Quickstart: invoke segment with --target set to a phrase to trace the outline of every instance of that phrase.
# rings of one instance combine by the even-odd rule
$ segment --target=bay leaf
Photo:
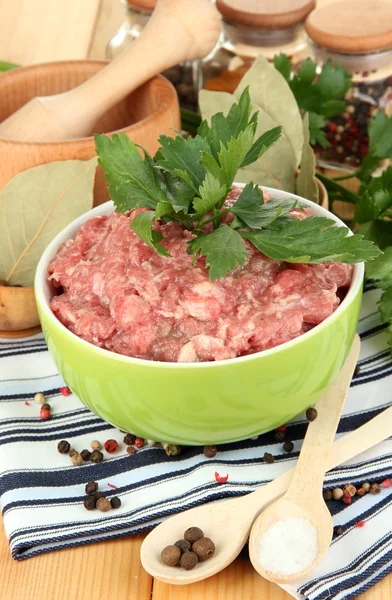
[[[248,183],[252,181],[256,184],[272,187],[294,193],[295,189],[295,158],[289,142],[284,134],[257,162],[238,170],[235,180],[242,183]],[[202,118],[210,122],[211,118],[215,113],[220,112],[227,114],[236,98],[230,93],[201,90],[199,94],[199,104]],[[252,103],[252,112],[259,111],[256,137],[260,136],[266,131],[278,125],[261,107]],[[250,94],[252,99],[252,88],[250,88]]]
[[[283,127],[283,132],[291,146],[295,159],[295,168],[299,166],[302,154],[302,150],[304,142],[303,127],[300,112],[294,96],[287,82],[280,72],[263,56],[259,55],[242,79],[234,93],[235,98],[238,99],[246,86],[250,86],[250,93],[252,104],[257,105],[262,109],[279,125]]]
[[[10,285],[32,286],[37,264],[45,248],[64,227],[91,208],[93,201],[93,189],[97,160],[95,157],[89,161],[73,160],[54,162],[32,168],[17,175],[0,191],[0,277]]]
[[[309,132],[309,116],[307,112],[303,119],[304,142],[299,175],[296,182],[296,193],[301,196],[318,204],[319,196],[319,191],[316,180],[315,175],[316,160],[315,157],[314,152],[309,142],[310,137]]]

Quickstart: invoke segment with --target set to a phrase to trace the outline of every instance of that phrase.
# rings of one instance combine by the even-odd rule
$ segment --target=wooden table
[[[143,536],[139,536],[51,553],[35,557],[20,563],[13,560],[10,554],[7,540],[0,523],[0,600],[92,600],[96,599],[149,600],[286,600],[293,598],[278,587],[264,580],[256,573],[248,562],[239,559],[221,573],[205,581],[189,586],[177,586],[167,585],[153,579],[142,569],[139,558],[139,551]],[[102,0],[100,13],[90,52],[90,57],[99,58],[103,56],[106,43],[119,26],[122,18],[119,0]],[[361,596],[361,600],[392,600],[392,574]]]

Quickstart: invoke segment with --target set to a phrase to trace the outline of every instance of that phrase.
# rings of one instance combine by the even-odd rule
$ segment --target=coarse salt
[[[258,561],[265,569],[277,574],[284,575],[293,575],[302,572],[311,566],[316,559],[319,551],[318,535],[316,527],[308,520],[302,517],[289,517],[280,520],[270,526],[262,536],[257,554]]]

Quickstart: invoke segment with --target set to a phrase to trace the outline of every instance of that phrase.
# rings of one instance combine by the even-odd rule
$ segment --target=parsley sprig
[[[205,256],[211,280],[217,279],[245,263],[247,255],[245,240],[249,241],[257,248],[271,258],[291,262],[318,263],[328,261],[338,261],[352,263],[373,259],[381,253],[372,243],[359,234],[348,236],[349,230],[344,227],[335,227],[333,219],[312,217],[302,221],[289,216],[290,211],[298,206],[296,199],[277,200],[273,199],[265,203],[261,189],[251,182],[247,184],[233,206],[225,208],[224,204],[239,169],[256,161],[282,136],[282,127],[275,127],[256,138],[258,113],[251,114],[251,103],[248,87],[237,102],[233,104],[228,114],[218,113],[213,116],[209,125],[205,120],[200,125],[194,138],[178,134],[173,138],[163,135],[159,137],[160,147],[153,159],[143,148],[141,154],[136,144],[125,134],[113,135],[111,139],[104,135],[95,135],[97,153],[117,211],[122,212],[141,207],[152,209],[139,213],[133,220],[131,226],[135,233],[162,256],[170,256],[162,241],[162,234],[154,229],[154,221],[178,221],[196,235],[188,244],[188,252],[196,256]],[[230,225],[221,221],[222,214],[230,213],[233,218]],[[205,226],[211,223],[212,231],[207,232]]]

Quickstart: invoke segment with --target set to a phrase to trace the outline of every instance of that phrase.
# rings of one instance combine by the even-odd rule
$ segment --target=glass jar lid
[[[152,12],[156,6],[157,0],[125,0],[126,4],[131,7],[135,7],[146,11],[150,11]]]
[[[392,49],[392,3],[385,0],[343,0],[319,7],[307,17],[305,24],[306,31],[313,42],[319,46],[336,52],[360,54]]]
[[[216,0],[216,6],[226,21],[250,27],[255,27],[275,29],[283,29],[288,28],[304,20],[307,15],[315,8],[315,0],[274,0],[272,3],[271,0]]]

